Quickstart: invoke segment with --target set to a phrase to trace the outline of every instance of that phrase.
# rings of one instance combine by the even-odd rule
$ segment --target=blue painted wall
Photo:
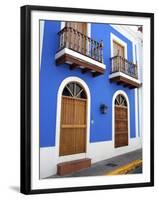
[[[132,44],[130,40],[129,40],[109,25],[103,24],[91,24],[91,37],[98,41],[103,40],[104,44],[104,62],[106,65],[106,71],[104,75],[101,75],[95,78],[92,77],[90,73],[82,74],[79,69],[73,70],[69,70],[67,65],[65,64],[58,66],[56,66],[54,57],[58,48],[58,44],[59,42],[57,33],[59,32],[60,28],[60,22],[54,21],[45,21],[42,54],[40,76],[40,147],[44,147],[55,146],[56,117],[57,97],[58,88],[63,80],[64,79],[70,76],[76,76],[84,80],[87,84],[90,90],[91,96],[91,112],[90,116],[94,123],[90,125],[90,142],[108,141],[112,139],[112,98],[115,91],[120,90],[124,90],[127,94],[129,98],[130,104],[130,136],[131,138],[135,137],[135,112],[134,91],[114,83],[110,83],[108,76],[109,76],[111,66],[110,65],[110,54],[111,50],[110,43],[110,34],[111,32],[128,44],[128,60],[133,61],[132,50]],[[108,110],[106,115],[101,114],[99,108],[101,103],[104,103],[108,106]]]

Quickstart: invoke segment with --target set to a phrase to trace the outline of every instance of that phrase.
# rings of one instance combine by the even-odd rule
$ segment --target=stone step
[[[61,176],[75,172],[76,172],[82,169],[89,168],[91,165],[91,160],[90,158],[86,158],[84,159],[80,159],[72,161],[71,161],[60,163],[57,164],[57,174]]]

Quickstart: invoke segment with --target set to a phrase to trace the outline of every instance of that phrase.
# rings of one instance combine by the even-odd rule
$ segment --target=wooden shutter
[[[72,27],[75,31],[76,29],[76,32],[72,31],[70,41],[71,39],[71,47],[72,49],[85,54],[86,50],[86,39],[82,34],[86,35],[85,36],[87,35],[87,23],[75,22],[66,22],[66,26],[68,27]],[[77,31],[81,33],[83,33],[81,34],[78,33],[77,32]]]
[[[60,141],[60,156],[82,153],[86,151],[86,103],[86,99],[80,99],[67,96],[62,96],[61,116],[61,122]]]
[[[127,107],[119,106],[115,106],[115,147],[120,147],[128,145],[128,112]]]
[[[120,56],[124,58],[125,54],[124,56],[124,47],[122,45],[115,41],[113,41],[113,55],[116,56]]]

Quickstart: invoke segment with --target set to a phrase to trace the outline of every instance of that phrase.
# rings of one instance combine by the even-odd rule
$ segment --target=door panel
[[[74,137],[74,129],[72,128],[61,128],[60,137],[60,155],[70,155],[74,153],[75,146],[73,145],[75,145],[74,142],[75,138]]]
[[[81,22],[83,23],[79,22],[66,22],[66,26],[69,27],[71,27],[80,32],[84,34],[85,35],[86,35],[86,31],[87,23]]]
[[[124,58],[124,47],[122,45],[115,41],[113,41],[113,55],[116,56],[120,56]]]
[[[115,147],[120,147],[128,145],[128,111],[127,107],[121,106],[115,106]]]
[[[61,119],[61,123],[62,125],[66,124],[64,125],[69,124],[73,124],[74,122],[74,118],[73,120],[74,114],[74,106],[75,106],[74,104],[75,102],[73,98],[66,97],[62,97],[62,104],[61,108],[62,112]]]
[[[87,23],[73,22],[66,22],[66,26],[69,27],[71,27],[77,31],[74,32],[73,30],[71,33],[71,39],[70,37],[71,43],[71,48],[81,53],[84,53],[85,55],[86,51],[86,40],[85,36],[84,38],[82,34],[87,35]],[[78,32],[83,33],[81,34],[78,33]]]
[[[63,96],[62,97],[61,116],[61,122],[60,141],[60,148],[59,155],[61,156],[74,154],[78,153],[82,153],[86,151],[86,99],[79,99],[71,97]]]
[[[86,133],[85,135],[86,129],[84,128],[77,128],[79,129],[75,129],[75,142],[76,140],[75,145],[75,153],[81,153],[86,152]]]
[[[75,99],[75,114],[74,123],[77,124],[86,125],[86,100],[84,99]]]

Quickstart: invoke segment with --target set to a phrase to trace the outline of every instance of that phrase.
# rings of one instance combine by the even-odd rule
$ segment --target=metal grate
[[[114,163],[109,163],[105,165],[111,167],[116,167],[118,165]]]

